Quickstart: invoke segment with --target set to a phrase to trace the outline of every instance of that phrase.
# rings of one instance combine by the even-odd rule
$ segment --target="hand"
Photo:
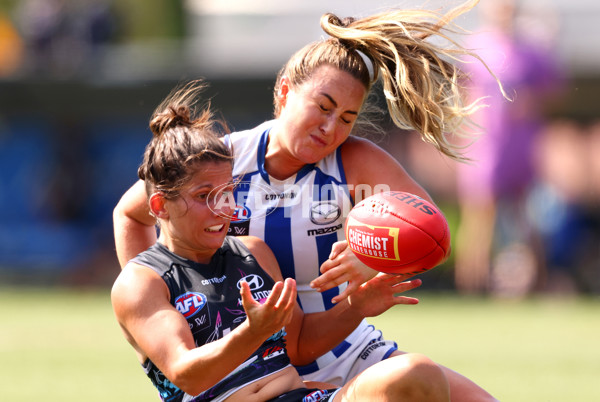
[[[416,279],[409,281],[405,281],[406,275],[379,273],[376,277],[361,285],[353,294],[348,297],[348,301],[351,307],[357,309],[363,317],[373,317],[381,314],[393,306],[400,304],[407,304],[411,305],[419,302],[417,298],[396,295],[418,287],[423,283],[420,279]]]
[[[246,313],[249,327],[256,335],[265,339],[281,329],[290,322],[295,305],[297,293],[295,280],[289,278],[282,282],[276,282],[272,289],[271,293],[263,304],[258,302],[253,299],[248,282],[242,282],[240,291],[243,307]]]
[[[320,292],[331,289],[344,283],[348,282],[346,289],[339,295],[333,298],[331,302],[336,303],[344,299],[358,289],[363,283],[376,276],[377,272],[361,262],[347,245],[347,241],[340,241],[333,244],[329,259],[322,264],[320,268],[322,275],[311,282],[310,286]]]

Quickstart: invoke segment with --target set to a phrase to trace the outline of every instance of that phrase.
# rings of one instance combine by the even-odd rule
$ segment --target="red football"
[[[450,253],[450,234],[447,222],[442,212],[431,203],[411,193],[395,191],[374,194],[362,200],[350,211],[345,224],[345,234],[350,248],[363,263],[376,270],[388,273],[420,273],[435,267],[447,259]]]

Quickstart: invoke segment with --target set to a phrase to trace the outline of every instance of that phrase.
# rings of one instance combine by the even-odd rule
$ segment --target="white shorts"
[[[330,383],[339,386],[343,385],[355,376],[369,367],[389,357],[397,348],[397,343],[384,340],[381,331],[377,330],[364,320],[346,340],[325,355],[321,356],[314,362],[305,366],[295,367],[304,380]]]

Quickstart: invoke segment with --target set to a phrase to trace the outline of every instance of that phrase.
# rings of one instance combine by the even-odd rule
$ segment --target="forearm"
[[[247,360],[265,340],[251,333],[246,322],[224,337],[203,346],[185,351],[176,360],[165,374],[175,385],[190,395],[196,395],[215,385]]]
[[[117,255],[119,263],[122,268],[134,257],[154,244],[157,239],[156,229],[154,225],[150,226],[115,213],[113,217],[115,245]]]
[[[154,217],[150,214],[143,181],[137,181],[122,197],[116,206],[113,212],[113,223],[115,243],[117,255],[121,267],[127,264],[129,260],[155,243],[157,238],[155,225],[156,221]]]
[[[300,317],[301,311],[289,332],[289,334],[299,334],[295,337],[290,336],[289,346],[290,358],[295,365],[303,365],[309,363],[319,356],[336,346],[353,331],[364,317],[373,317],[381,314],[395,305],[402,304],[413,305],[418,303],[418,299],[399,295],[422,285],[420,280],[405,281],[403,275],[394,275],[380,274],[364,284],[352,294],[326,312],[309,314]]]
[[[305,314],[303,319],[302,326],[297,341],[295,350],[291,352],[287,350],[294,365],[304,365],[313,361],[318,357],[329,351],[342,342],[358,325],[364,317],[358,310],[350,306],[347,298],[327,311],[318,313]]]

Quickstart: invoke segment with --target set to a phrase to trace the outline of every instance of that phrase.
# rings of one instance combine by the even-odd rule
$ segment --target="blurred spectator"
[[[526,218],[525,199],[534,179],[532,152],[535,138],[544,122],[544,102],[552,97],[560,77],[548,31],[540,31],[540,25],[529,22],[529,26],[535,27],[535,34],[529,38],[515,25],[519,14],[515,0],[497,0],[479,3],[482,25],[470,46],[481,55],[501,81],[512,101],[503,98],[494,80],[476,62],[465,66],[471,73],[473,98],[486,97],[488,106],[474,117],[484,133],[466,149],[466,156],[474,161],[469,165],[461,164],[457,166],[457,189],[461,222],[457,234],[455,256],[455,283],[458,290],[464,293],[481,293],[490,292],[513,295],[525,294],[535,286],[540,262],[539,243],[533,226]],[[553,27],[548,19],[547,27]]]
[[[587,149],[588,159],[590,162],[589,176],[590,194],[590,202],[596,210],[600,209],[600,133],[600,120],[599,120],[592,123],[589,128],[589,141]]]
[[[22,62],[23,54],[23,42],[21,37],[9,18],[4,13],[0,12],[0,78],[10,76],[18,69]]]
[[[538,174],[538,182],[531,193],[529,201],[529,213],[544,243],[544,257],[546,268],[542,282],[544,290],[565,293],[571,293],[577,290],[575,281],[577,267],[582,261],[590,244],[591,222],[588,218],[586,205],[589,198],[589,166],[591,161],[587,156],[588,138],[582,127],[574,121],[560,119],[549,123],[537,141],[536,152],[536,163]]]
[[[109,42],[114,38],[116,31],[116,20],[111,5],[111,0],[89,0],[82,2],[63,0],[24,0],[19,2],[16,11],[18,24],[27,45],[28,54],[26,66],[30,72],[58,77],[67,77],[85,72],[87,68],[94,67],[94,53],[99,46]]]
[[[589,187],[587,207],[591,232],[591,236],[586,242],[586,247],[581,265],[579,282],[580,286],[580,290],[600,294],[600,156],[600,119],[589,125],[587,146],[585,150],[587,155],[588,165]]]

